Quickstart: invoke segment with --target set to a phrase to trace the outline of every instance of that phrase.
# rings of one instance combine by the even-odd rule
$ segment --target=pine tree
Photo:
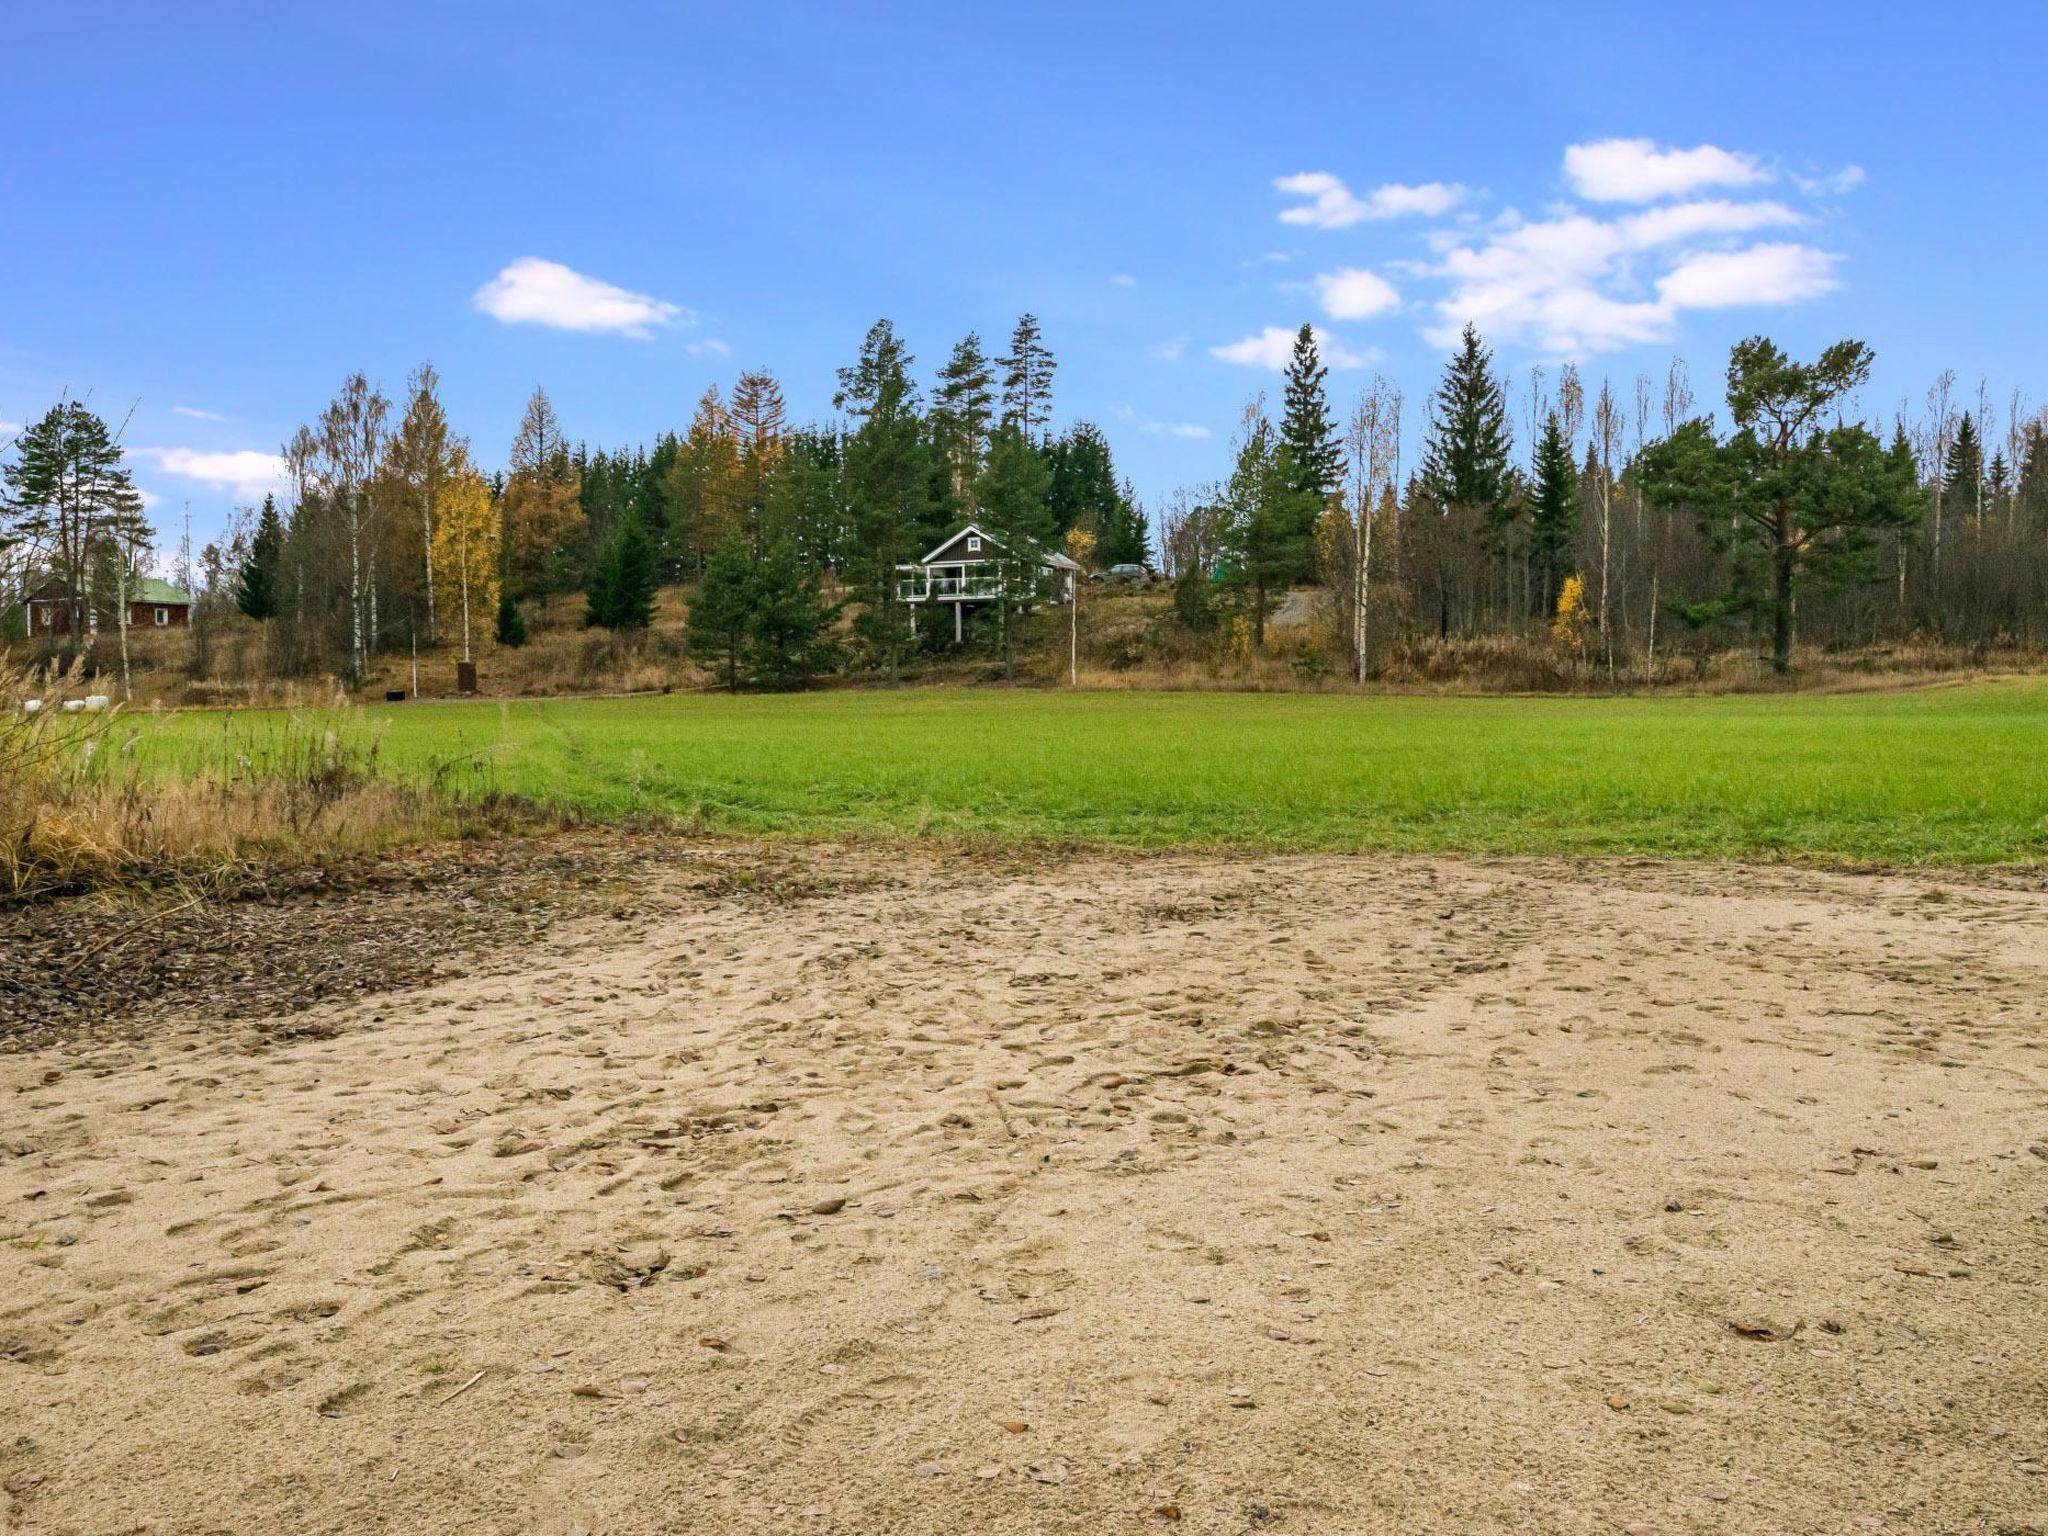
[[[1465,326],[1459,351],[1448,364],[1443,382],[1433,398],[1429,437],[1423,471],[1424,488],[1443,506],[1478,510],[1497,521],[1509,511],[1509,461],[1512,445],[1504,391],[1492,372],[1490,352],[1483,346],[1474,326]]]
[[[697,591],[688,603],[686,646],[692,656],[715,667],[729,691],[738,691],[741,673],[741,659],[751,625],[755,600],[755,563],[741,536],[731,531],[708,553]]]
[[[1232,473],[1225,488],[1220,567],[1226,585],[1237,593],[1251,623],[1253,643],[1263,649],[1267,619],[1303,567],[1312,535],[1314,500],[1301,490],[1291,447],[1281,440],[1260,410],[1248,410]]]
[[[119,446],[100,419],[79,402],[65,402],[22,430],[15,442],[15,458],[0,473],[0,510],[6,511],[14,539],[48,551],[56,572],[69,587],[73,611],[69,643],[74,650],[83,645],[86,631],[85,592],[95,549],[105,541],[124,546],[148,542],[149,529]]]
[[[616,630],[645,628],[651,621],[659,571],[652,542],[637,517],[628,516],[618,526],[593,570],[587,592],[586,626]]]
[[[929,416],[934,452],[945,474],[955,517],[970,520],[978,510],[973,491],[984,463],[995,413],[995,381],[977,333],[970,333],[956,344],[946,365],[940,370]]]
[[[1925,509],[1913,469],[1861,423],[1823,426],[1831,410],[1868,379],[1873,354],[1861,342],[1842,341],[1826,349],[1814,364],[1796,363],[1767,338],[1753,337],[1732,349],[1726,391],[1736,429],[1726,440],[1716,440],[1709,420],[1694,418],[1642,453],[1636,473],[1653,504],[1690,506],[1706,538],[1733,551],[1733,596],[1766,608],[1773,623],[1773,668],[1783,676],[1791,667],[1797,589],[1808,575],[1846,580],[1866,574],[1878,529],[1910,529]]]
[[[863,605],[855,621],[856,632],[894,682],[909,635],[908,614],[897,596],[897,564],[913,556],[913,541],[934,534],[933,476],[929,446],[909,370],[913,360],[885,318],[869,329],[856,363],[840,370],[834,405],[859,422],[844,444],[843,495]]]
[[[284,550],[284,530],[273,496],[266,494],[248,551],[238,575],[235,597],[237,609],[249,618],[262,621],[275,617],[279,610]]]
[[[1044,345],[1038,319],[1028,312],[1019,318],[1011,339],[1009,355],[996,360],[1002,369],[1002,422],[1017,426],[1027,440],[1035,441],[1050,423],[1050,387],[1056,364],[1049,349]]]
[[[1580,485],[1570,445],[1565,438],[1556,411],[1549,411],[1537,451],[1531,500],[1530,544],[1539,576],[1539,589],[1534,595],[1538,613],[1547,614],[1554,610],[1561,581],[1567,569],[1576,531]]]
[[[1325,391],[1328,368],[1321,363],[1312,327],[1305,323],[1299,329],[1287,370],[1279,438],[1291,449],[1296,475],[1296,490],[1313,497],[1318,510],[1339,485],[1343,474],[1343,455]]]

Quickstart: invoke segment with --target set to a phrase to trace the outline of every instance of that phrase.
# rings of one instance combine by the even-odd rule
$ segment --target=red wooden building
[[[89,583],[81,596],[62,577],[51,577],[33,590],[25,606],[30,636],[70,634],[78,610],[84,609],[87,627],[95,630],[102,624],[117,626],[120,616],[113,600],[95,601]],[[138,578],[130,592],[128,624],[135,629],[187,627],[190,620],[191,597],[169,583],[155,578]]]

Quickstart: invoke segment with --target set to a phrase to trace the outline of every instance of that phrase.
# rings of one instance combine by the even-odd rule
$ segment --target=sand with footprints
[[[2048,903],[2039,878],[1839,874],[1662,863],[1103,855],[990,858],[885,849],[712,850],[732,879],[681,878],[677,847],[645,845],[618,910],[583,909],[407,992],[316,1004],[285,1035],[167,998],[164,1015],[0,1057],[0,1532],[1358,1532],[2031,1531],[2048,1528]]]

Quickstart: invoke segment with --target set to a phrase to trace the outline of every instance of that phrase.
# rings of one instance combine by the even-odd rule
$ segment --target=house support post
[[[956,645],[962,642],[963,634],[962,612],[964,605],[956,600],[954,604],[955,620],[955,641]]]

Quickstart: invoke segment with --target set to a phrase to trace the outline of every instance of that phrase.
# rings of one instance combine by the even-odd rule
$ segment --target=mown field
[[[959,690],[386,705],[323,714],[195,713],[134,720],[131,752],[152,771],[215,773],[295,752],[329,731],[379,774],[436,779],[458,794],[509,793],[602,816],[672,814],[713,830],[817,836],[958,836],[1136,845],[1821,858],[1968,863],[2039,860],[2048,855],[2048,680],[2027,678],[1901,693],[1619,699],[1346,697],[1307,695],[1083,693]]]

